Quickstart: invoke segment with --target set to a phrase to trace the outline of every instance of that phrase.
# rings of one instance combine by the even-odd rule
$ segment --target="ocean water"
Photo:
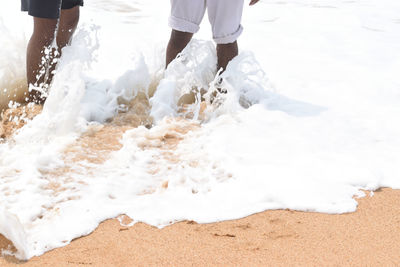
[[[167,25],[169,2],[160,0],[110,1],[87,0],[81,15],[81,21],[71,46],[64,49],[48,99],[41,113],[5,141],[0,139],[0,233],[12,241],[17,252],[5,251],[21,259],[29,259],[54,248],[67,245],[72,239],[92,232],[101,221],[126,214],[135,222],[143,222],[160,227],[184,220],[192,220],[203,223],[239,218],[270,209],[286,209],[330,213],[354,212],[357,207],[356,198],[381,187],[400,189],[400,95],[400,3],[396,0],[362,0],[348,1],[330,0],[262,1],[254,7],[246,7],[243,22],[245,30],[239,41],[241,53],[229,66],[224,75],[224,87],[229,93],[218,97],[211,104],[216,58],[207,18],[193,41],[177,60],[164,72],[165,49],[170,31]],[[23,90],[25,50],[32,28],[31,18],[20,12],[18,1],[1,1],[0,6],[0,107],[6,107],[10,99],[19,99]]]

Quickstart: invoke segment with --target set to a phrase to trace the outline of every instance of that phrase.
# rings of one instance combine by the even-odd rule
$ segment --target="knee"
[[[59,30],[62,33],[66,33],[70,32],[70,33],[74,32],[78,24],[80,15],[79,12],[79,7],[74,7],[74,8],[66,10],[61,11]]]
[[[35,16],[34,21],[34,30],[32,36],[32,40],[37,43],[38,43],[43,46],[47,46],[51,44],[53,41],[55,37],[55,33],[57,24],[57,20],[53,19],[48,19],[36,18]]]
[[[75,30],[79,22],[79,18],[80,16],[79,11],[79,7],[75,7],[75,8],[68,10],[62,11],[61,15],[60,26],[60,30],[63,31],[68,31],[70,32]]]

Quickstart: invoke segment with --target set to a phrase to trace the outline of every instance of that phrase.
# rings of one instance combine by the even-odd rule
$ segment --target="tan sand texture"
[[[109,220],[101,224],[91,235],[74,240],[70,245],[49,252],[40,257],[35,257],[25,263],[19,262],[11,257],[0,258],[0,266],[22,266],[26,267],[37,266],[207,266],[359,266],[400,266],[400,190],[383,189],[377,191],[373,197],[368,196],[359,200],[359,207],[356,213],[335,215],[289,211],[268,211],[238,220],[200,225],[193,222],[181,222],[160,230],[156,228],[140,223],[129,228],[121,226],[117,220]],[[10,244],[5,238],[0,236],[0,248],[7,248]]]
[[[0,84],[0,88],[6,88],[6,90],[0,90],[0,113],[1,113],[8,108],[8,105],[10,101],[15,101],[21,103],[25,102],[24,101],[25,95],[27,92],[27,84],[26,79],[4,79],[7,80],[16,81],[11,84]]]
[[[36,116],[42,111],[42,106],[30,104],[22,106],[12,109],[8,109],[4,110],[1,114],[0,125],[0,138],[7,139],[11,137],[14,132],[18,129],[22,128],[28,121],[33,119]]]

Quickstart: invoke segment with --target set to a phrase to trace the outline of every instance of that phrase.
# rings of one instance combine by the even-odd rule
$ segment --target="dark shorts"
[[[83,0],[21,0],[21,11],[28,11],[28,14],[32,16],[41,18],[58,19],[60,15],[60,9],[70,9],[78,5],[83,6]]]

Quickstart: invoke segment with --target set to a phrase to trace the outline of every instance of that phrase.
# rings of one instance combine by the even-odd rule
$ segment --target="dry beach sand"
[[[359,207],[356,213],[334,215],[288,211],[268,211],[239,220],[200,225],[193,222],[181,222],[160,230],[140,223],[128,228],[121,226],[117,220],[109,220],[101,224],[91,235],[74,240],[70,245],[49,252],[40,257],[35,257],[26,263],[17,261],[10,257],[0,258],[0,266],[76,266],[133,266],[166,265],[181,266],[194,265],[198,266],[221,265],[268,266],[400,266],[400,190],[381,189],[372,197],[368,196],[359,200]],[[10,244],[4,237],[0,236],[0,248],[7,248]]]

